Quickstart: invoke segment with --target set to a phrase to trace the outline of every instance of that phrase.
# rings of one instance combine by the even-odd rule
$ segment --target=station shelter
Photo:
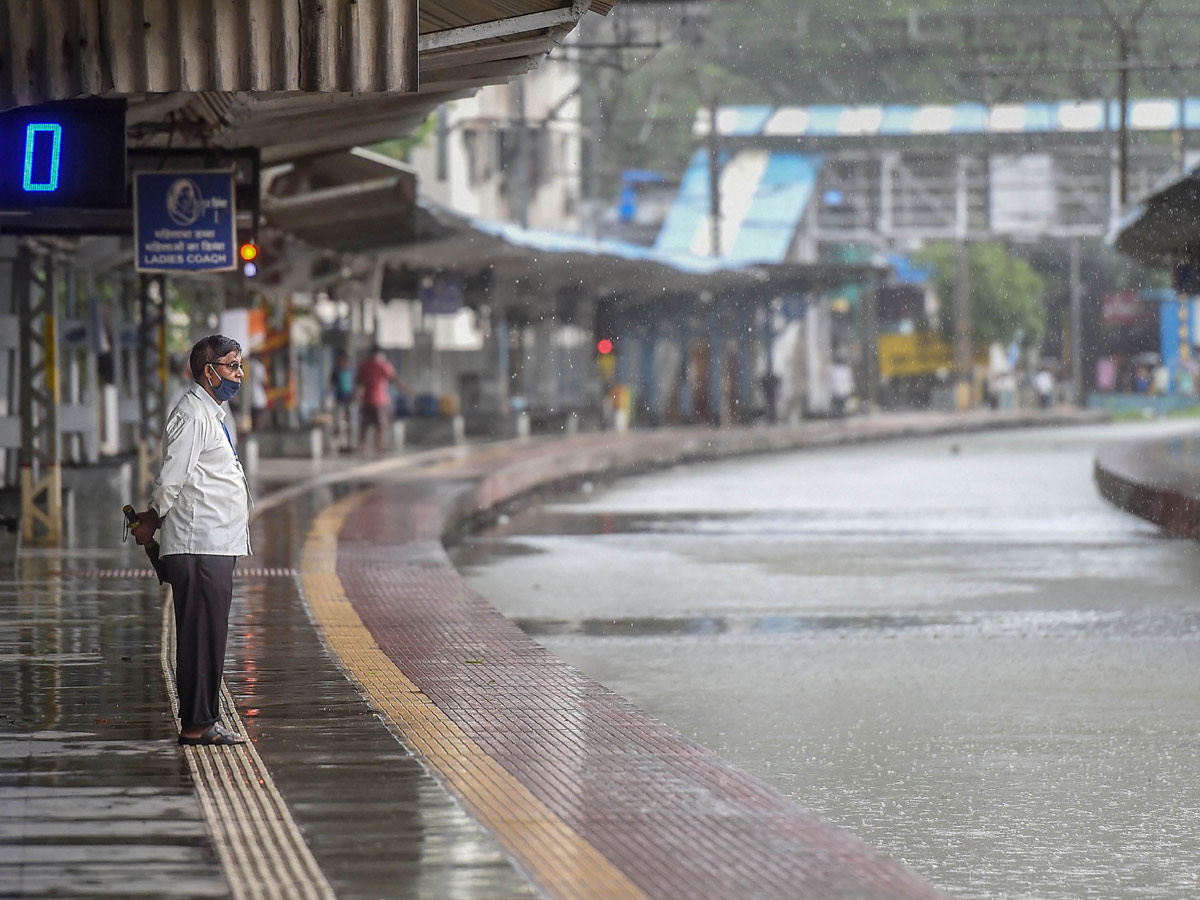
[[[20,524],[25,540],[55,543],[61,539],[62,465],[140,450],[139,484],[163,423],[175,365],[169,350],[195,328],[217,329],[226,311],[267,306],[262,322],[245,315],[248,340],[273,364],[275,399],[289,413],[300,413],[304,390],[295,350],[308,316],[278,300],[288,276],[314,295],[332,288],[355,299],[377,296],[382,266],[364,283],[341,239],[362,239],[364,223],[393,243],[415,238],[413,179],[378,160],[352,155],[355,148],[410,133],[441,104],[524,74],[561,43],[586,13],[609,13],[615,0],[513,0],[502,5],[421,0],[307,3],[261,0],[215,5],[197,0],[162,5],[98,4],[84,12],[75,0],[0,0],[4,57],[20,63],[0,68],[0,351],[0,480],[21,490]],[[192,185],[167,196],[175,215],[228,209],[233,235],[192,235],[222,249],[171,245],[193,222],[166,223],[148,258],[136,253],[129,239],[138,220],[133,187],[157,172]],[[227,263],[233,245],[260,247],[255,281],[239,265],[189,271],[202,257]],[[214,195],[205,185],[228,178],[231,184]]]
[[[1200,382],[1200,328],[1196,325],[1200,311],[1200,169],[1194,169],[1146,194],[1109,235],[1109,240],[1117,249],[1153,269],[1158,269],[1170,278],[1170,287],[1140,293],[1140,322],[1157,320],[1157,346],[1141,355],[1141,365],[1161,367],[1164,371],[1151,391],[1163,396],[1151,403],[1168,408],[1196,406],[1197,387]],[[1144,403],[1147,397],[1134,397],[1133,403]],[[1126,384],[1116,384],[1118,394]],[[1157,315],[1145,313],[1149,308]]]

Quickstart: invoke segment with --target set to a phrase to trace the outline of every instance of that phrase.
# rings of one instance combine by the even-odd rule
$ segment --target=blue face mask
[[[221,376],[217,373],[221,383],[213,390],[214,395],[218,402],[224,402],[236,395],[240,387],[240,382],[227,379]],[[210,366],[215,373],[215,366]]]

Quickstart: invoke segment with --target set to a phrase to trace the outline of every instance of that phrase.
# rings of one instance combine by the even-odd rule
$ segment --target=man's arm
[[[388,361],[386,374],[389,381],[396,386],[397,389],[406,394],[410,392],[407,386],[399,377],[394,367]]]
[[[134,530],[135,539],[139,537],[139,532],[152,522],[147,539],[151,535],[168,513],[197,463],[199,455],[203,448],[203,433],[197,418],[177,414],[168,421],[163,443],[164,461],[158,477],[154,485],[148,510],[139,514],[140,526]]]

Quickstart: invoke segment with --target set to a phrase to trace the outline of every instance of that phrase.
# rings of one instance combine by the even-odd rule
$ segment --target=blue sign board
[[[135,172],[134,195],[136,270],[150,272],[231,270],[237,268],[236,217],[233,174],[229,172],[203,171]]]
[[[17,108],[0,114],[0,210],[29,210],[57,208],[119,209],[127,206],[125,105],[123,101],[94,100],[56,103]]]
[[[447,274],[439,274],[425,280],[420,287],[418,297],[421,302],[423,315],[451,315],[456,313],[463,307],[463,289],[461,279],[456,276]]]

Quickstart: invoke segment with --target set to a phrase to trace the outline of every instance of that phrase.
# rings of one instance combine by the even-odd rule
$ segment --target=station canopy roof
[[[0,74],[0,109],[85,97],[125,97],[131,147],[260,147],[264,165],[339,151],[402,136],[422,122],[437,105],[527,72],[558,44],[588,10],[606,14],[617,0],[420,0],[418,34],[414,36],[403,15],[417,0],[240,0],[236,3],[195,0],[81,3],[77,0],[0,0]],[[414,42],[419,51],[419,90],[401,77],[402,59]]]
[[[1179,262],[1200,262],[1200,167],[1169,182],[1146,197],[1117,225],[1108,239],[1119,250],[1146,265],[1154,267],[1170,267]]]
[[[464,216],[423,198],[417,211],[429,236],[418,244],[381,251],[380,257],[389,267],[429,273],[452,272],[471,280],[485,274],[493,280],[505,280],[538,293],[551,305],[556,292],[584,291],[593,298],[615,297],[638,303],[675,295],[752,293],[767,297],[833,289],[883,278],[887,268],[873,265],[740,262],[723,258],[702,257],[623,242],[531,229]]]
[[[315,247],[353,253],[364,252],[418,239],[414,211],[417,188],[417,175],[402,163],[363,148],[352,149],[296,161],[270,170],[262,201],[262,214],[266,225],[293,236]]]

